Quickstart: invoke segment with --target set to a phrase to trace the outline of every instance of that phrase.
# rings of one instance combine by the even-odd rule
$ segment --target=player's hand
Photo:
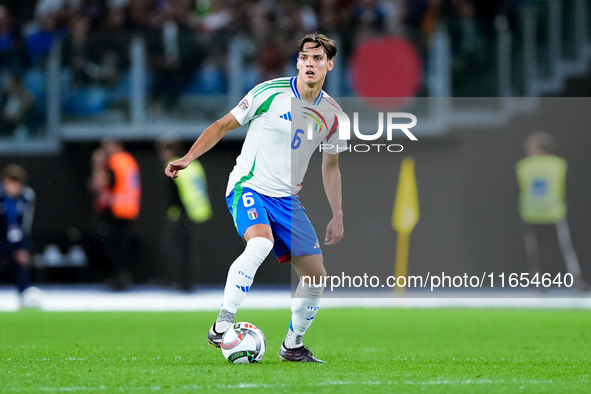
[[[30,262],[30,253],[25,249],[18,249],[14,251],[14,257],[18,264],[19,264],[24,267],[28,266]]]
[[[326,232],[324,245],[334,245],[338,243],[343,238],[344,234],[344,228],[343,224],[342,217],[334,217],[327,226],[327,230]]]
[[[173,178],[177,178],[178,176],[178,172],[188,167],[190,161],[188,161],[184,158],[183,158],[169,162],[165,170],[165,174],[169,177]]]

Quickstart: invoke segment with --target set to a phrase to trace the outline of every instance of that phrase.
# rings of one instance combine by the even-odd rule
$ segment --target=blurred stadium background
[[[355,74],[365,70],[352,67],[354,56],[370,42],[393,36],[402,37],[413,45],[421,63],[411,74],[421,76],[415,94],[421,100],[435,99],[445,109],[451,105],[458,114],[444,129],[418,131],[419,143],[406,145],[403,154],[356,155],[354,159],[342,158],[346,229],[378,228],[373,245],[392,245],[396,235],[389,225],[398,171],[404,155],[414,156],[422,213],[411,243],[409,274],[423,274],[436,269],[454,274],[498,271],[527,272],[517,201],[514,165],[523,155],[523,139],[532,132],[543,128],[557,138],[557,153],[570,161],[569,219],[573,241],[586,278],[591,279],[591,244],[587,239],[591,219],[588,114],[591,85],[591,0],[489,0],[358,0],[282,1],[252,0],[2,0],[0,8],[0,63],[4,114],[10,93],[5,84],[15,74],[35,101],[18,125],[2,123],[0,134],[0,168],[15,161],[25,166],[38,199],[33,231],[33,253],[40,254],[52,243],[64,254],[77,244],[86,251],[87,264],[72,267],[62,263],[34,270],[35,283],[96,283],[100,257],[91,243],[96,224],[87,183],[90,173],[90,157],[100,140],[108,136],[122,140],[140,164],[143,193],[140,217],[136,222],[134,277],[137,284],[158,284],[168,268],[157,256],[167,203],[161,190],[171,187],[154,150],[154,140],[165,134],[175,134],[184,140],[187,148],[205,127],[231,109],[254,84],[275,77],[295,74],[295,48],[299,38],[312,31],[324,31],[339,42],[336,68],[329,74],[325,90],[334,97],[356,97]],[[244,247],[234,231],[223,196],[227,179],[240,149],[245,130],[237,130],[201,159],[207,175],[215,219],[205,223],[207,237],[203,245],[195,245],[197,258],[191,280],[196,284],[223,284],[228,266]],[[312,161],[303,198],[319,234],[323,234],[328,212],[322,195],[317,156]],[[262,265],[257,284],[288,284],[290,271],[272,262]],[[442,101],[441,98],[490,98],[487,114],[474,111],[473,100]],[[327,268],[342,271],[337,252],[326,250]],[[357,183],[362,178],[380,184],[379,192],[370,195]],[[394,246],[384,255],[384,272],[392,272]],[[549,270],[562,270],[559,250]],[[0,283],[10,283],[10,272],[0,270]],[[347,199],[372,205],[371,212]],[[404,79],[398,72],[394,63],[391,74]],[[345,252],[358,246],[344,243]],[[573,112],[583,116],[569,122]]]

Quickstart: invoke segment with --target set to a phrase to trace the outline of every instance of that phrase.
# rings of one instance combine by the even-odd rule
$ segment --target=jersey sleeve
[[[230,112],[236,119],[242,126],[247,123],[254,118],[255,111],[254,110],[254,98],[251,90],[247,94],[236,107],[233,108]]]
[[[230,113],[234,116],[241,125],[243,125],[264,114],[268,111],[275,97],[290,88],[290,83],[288,78],[280,78],[264,82],[254,87]]]

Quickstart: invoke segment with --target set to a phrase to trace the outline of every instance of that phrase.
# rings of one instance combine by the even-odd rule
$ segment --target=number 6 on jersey
[[[300,129],[297,129],[295,132],[294,137],[291,144],[291,148],[294,150],[298,148],[301,145],[302,141],[300,136],[298,135],[304,133],[304,130]]]

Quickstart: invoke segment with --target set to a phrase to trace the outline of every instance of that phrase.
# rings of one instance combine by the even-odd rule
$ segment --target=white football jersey
[[[339,140],[337,131],[338,121],[333,111],[341,109],[323,90],[312,104],[303,101],[296,87],[296,77],[276,79],[262,83],[253,88],[231,112],[241,125],[248,124],[248,131],[240,154],[228,182],[226,196],[235,188],[248,187],[264,195],[272,197],[285,197],[295,194],[299,191],[312,154],[323,142],[323,151],[332,154],[337,154],[347,149],[346,140]],[[312,130],[308,131],[308,122],[313,125]]]

